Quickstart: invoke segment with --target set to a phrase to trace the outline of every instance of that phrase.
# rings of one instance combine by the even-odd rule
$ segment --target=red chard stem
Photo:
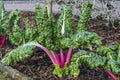
[[[116,76],[113,74],[108,70],[106,70],[106,71],[113,80],[116,80]]]
[[[60,65],[59,58],[59,57],[55,52],[51,51],[52,54],[55,60],[56,64]]]
[[[120,74],[118,74],[118,78],[120,79]]]
[[[53,63],[55,66],[56,64],[56,62],[50,51],[46,48],[39,44],[35,44],[35,46],[39,47],[46,52],[49,57]]]
[[[5,43],[6,38],[6,34],[0,38],[0,47],[3,47]]]
[[[69,48],[66,58],[66,62],[64,63],[69,64],[72,54],[72,48]]]
[[[60,48],[60,59],[61,63],[60,67],[63,68],[64,66],[65,61],[64,54],[62,48]]]
[[[57,59],[59,65],[60,67],[60,58],[58,54],[56,52],[55,55]]]

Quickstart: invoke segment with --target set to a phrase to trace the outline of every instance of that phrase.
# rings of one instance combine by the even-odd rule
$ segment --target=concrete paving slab
[[[37,3],[21,3],[23,4],[19,3],[15,3],[13,4],[9,3],[5,3],[5,9],[8,11],[12,11],[10,10],[17,9],[23,11],[33,11],[34,13],[35,9],[35,4]],[[60,13],[60,5],[59,5],[55,3],[53,5],[53,10],[52,8],[53,12],[54,13]],[[74,6],[72,10],[73,10],[73,14],[79,14],[80,13],[79,9],[75,9]],[[42,7],[45,6],[45,3],[40,3],[40,4]]]

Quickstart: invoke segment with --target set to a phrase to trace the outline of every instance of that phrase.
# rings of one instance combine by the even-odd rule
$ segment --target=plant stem
[[[66,58],[66,62],[64,63],[69,64],[72,53],[72,48],[69,48]]]
[[[39,47],[46,52],[49,57],[53,63],[55,66],[56,64],[55,60],[50,51],[46,48],[39,44],[33,44],[38,47]]]
[[[108,70],[106,70],[106,71],[113,80],[116,80],[116,76],[113,74]]]
[[[118,74],[118,79],[120,79],[120,74]]]
[[[55,60],[56,64],[58,64],[59,66],[60,62],[59,57],[55,52],[51,51],[52,54]]]
[[[64,56],[62,48],[60,48],[60,59],[61,63],[60,67],[63,68],[64,66],[65,59]]]
[[[6,34],[0,38],[0,47],[3,47],[5,43],[6,38]]]
[[[47,0],[47,11],[49,19],[51,18],[52,10],[52,0]]]

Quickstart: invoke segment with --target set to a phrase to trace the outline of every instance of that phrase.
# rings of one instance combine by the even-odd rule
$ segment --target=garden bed
[[[56,76],[52,74],[52,72],[54,68],[54,65],[53,67],[52,63],[49,58],[41,49],[37,48],[33,51],[33,55],[28,58],[25,60],[21,62],[14,65],[10,65],[15,69],[16,69],[25,74],[28,76],[32,77],[35,80],[54,80],[58,79],[63,80],[63,79],[70,80],[112,80],[110,79],[112,78],[108,77],[108,73],[107,75],[102,68],[98,68],[94,70],[92,69],[91,69],[85,65],[84,64],[81,68],[81,74],[77,77],[65,76],[61,78],[59,78]],[[103,45],[109,45],[113,44],[120,43],[120,28],[116,29],[110,28],[109,26],[109,28],[105,26],[105,21],[104,21],[97,19],[93,19],[95,20],[90,20],[88,24],[88,31],[95,32],[102,38]],[[8,40],[3,48],[1,48],[0,52],[1,54],[0,55],[1,60],[3,56],[8,52],[15,48],[17,46],[12,45]],[[36,25],[34,17],[34,12],[28,12],[22,11],[21,14],[22,17],[27,17],[29,20],[30,25]],[[74,17],[74,20],[75,24],[73,25],[77,25],[79,19],[78,17]],[[24,26],[24,24],[22,22],[18,23],[22,26]],[[54,15],[56,16],[57,19],[58,17],[58,15]]]

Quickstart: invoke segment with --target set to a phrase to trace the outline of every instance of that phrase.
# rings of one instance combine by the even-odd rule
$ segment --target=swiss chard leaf
[[[23,43],[24,33],[22,29],[21,27],[20,29],[20,25],[19,27],[18,22],[20,18],[20,14],[18,10],[16,10],[18,9],[14,10],[10,13],[9,18],[9,23],[13,25],[10,29],[9,27],[8,33],[9,39],[13,44],[17,45],[21,45]]]
[[[85,50],[80,50],[80,51],[76,53],[72,56],[71,63],[69,66],[71,75],[76,76],[78,76],[80,73],[80,67],[82,64],[86,64],[87,65],[91,68],[95,68],[104,66],[106,62],[107,58],[105,57],[103,57],[95,53],[91,52],[83,51]]]
[[[105,67],[104,65],[104,68],[108,70],[109,70],[114,73],[117,74],[119,74],[120,72],[120,62],[116,61],[112,59],[110,59],[110,61],[109,59]]]
[[[83,6],[81,10],[80,19],[78,23],[77,32],[82,31],[86,31],[87,29],[87,23],[90,17],[90,15],[92,8],[92,4],[90,2],[86,2]]]
[[[8,16],[6,11],[5,10],[4,4],[2,0],[0,2],[0,37],[4,37],[5,36],[7,32],[8,20]]]
[[[117,61],[120,62],[120,43],[118,46],[117,55],[118,53]]]
[[[82,32],[78,32],[78,33],[73,35],[69,38],[64,38],[61,40],[61,44],[63,48],[70,48],[68,47],[75,49],[73,48],[77,48],[82,45],[86,45],[93,46],[91,45],[96,44],[100,45],[102,43],[100,38],[97,34],[93,32],[81,31]]]
[[[5,55],[1,61],[3,63],[6,65],[10,65],[14,64],[23,60],[31,55],[32,55],[33,49],[36,47],[32,44],[35,42],[29,42],[31,43],[24,44],[15,49],[10,52],[9,52]]]
[[[111,48],[110,48],[106,46],[100,46],[97,48],[97,52],[99,52],[99,55],[101,53],[106,55],[108,59],[115,59],[115,61],[117,56],[116,52],[112,51]]]

